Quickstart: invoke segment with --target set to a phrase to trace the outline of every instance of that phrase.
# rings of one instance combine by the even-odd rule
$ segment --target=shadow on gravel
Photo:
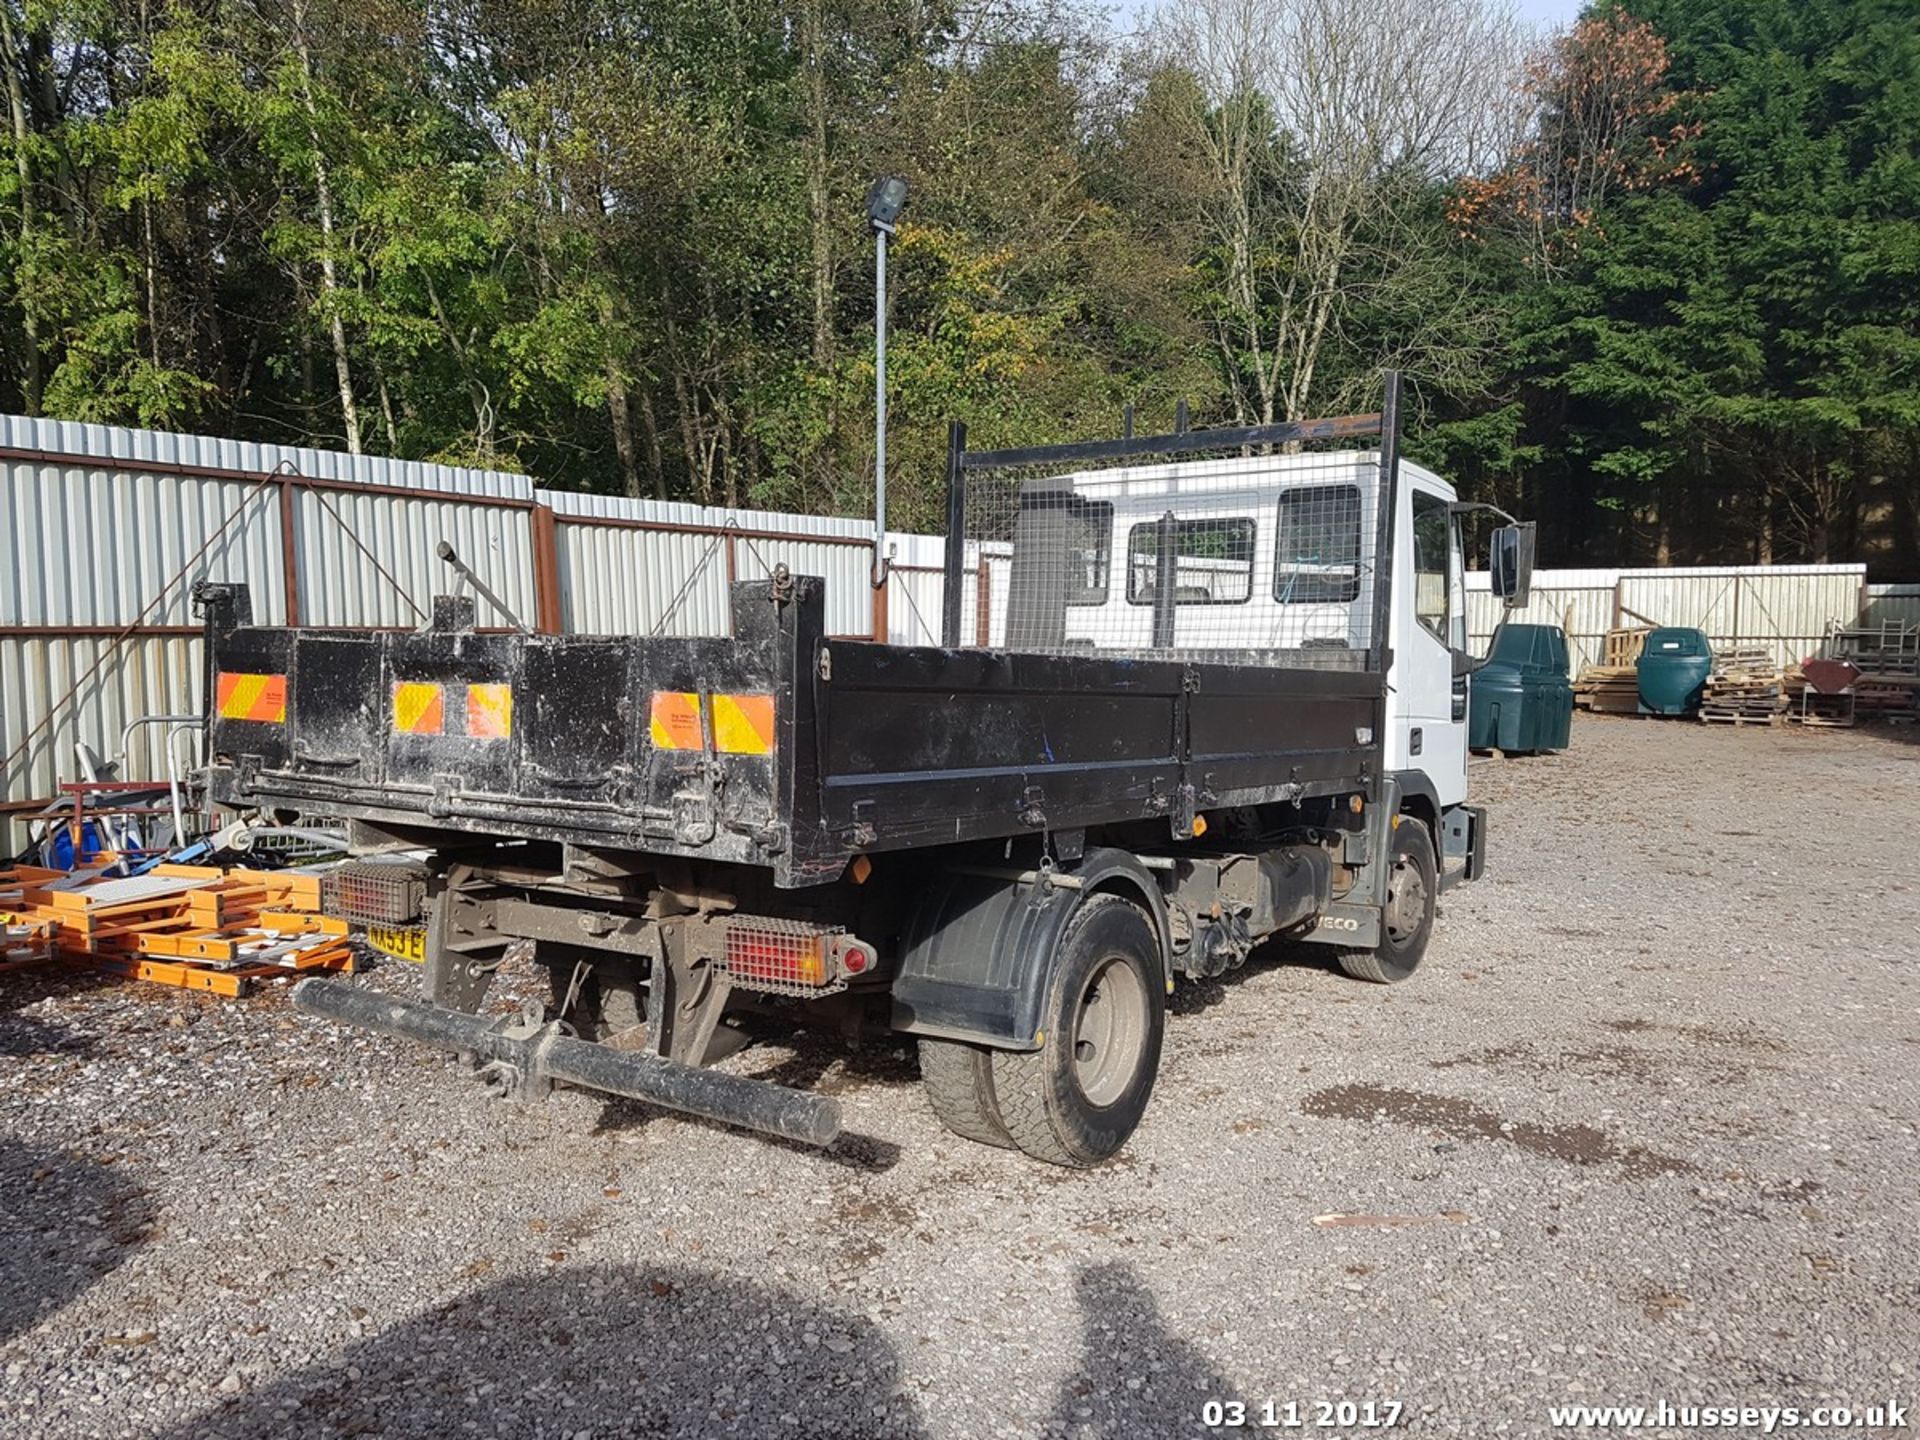
[[[1268,939],[1256,946],[1242,964],[1217,977],[1185,980],[1177,986],[1167,1005],[1168,1016],[1177,1018],[1200,1014],[1228,1000],[1236,987],[1266,973],[1284,969],[1316,969],[1331,973],[1334,969],[1334,953],[1329,947],[1292,939]]]
[[[151,1208],[146,1194],[94,1160],[26,1147],[10,1139],[0,1139],[0,1343],[31,1327],[87,1290],[96,1280],[118,1267],[135,1247],[145,1242],[151,1232]]]
[[[0,978],[0,1055],[24,1055],[55,1053],[85,1054],[94,1048],[94,1037],[59,1020],[45,1020],[21,1013],[44,1000],[57,1000],[125,982],[104,973],[55,967],[24,970]]]
[[[1061,1384],[1045,1434],[1083,1440],[1123,1440],[1223,1433],[1206,1425],[1202,1408],[1209,1402],[1231,1402],[1237,1399],[1234,1383],[1196,1347],[1165,1324],[1152,1293],[1126,1265],[1109,1263],[1080,1268],[1075,1275],[1075,1296],[1080,1309],[1083,1354],[1079,1370]]]
[[[566,1266],[540,1277],[484,1287],[348,1347],[335,1363],[318,1365],[211,1407],[164,1440],[250,1440],[285,1437],[381,1436],[393,1440],[444,1440],[468,1434],[514,1437],[588,1435],[600,1440],[637,1436],[845,1437],[849,1440],[910,1440],[925,1433],[917,1405],[903,1390],[900,1359],[885,1335],[867,1319],[780,1290],[680,1264],[660,1267]]]

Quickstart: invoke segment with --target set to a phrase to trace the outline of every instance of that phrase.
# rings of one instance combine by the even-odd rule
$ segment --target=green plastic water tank
[[[1697,628],[1669,627],[1653,629],[1647,636],[1636,668],[1641,713],[1681,716],[1696,711],[1713,662],[1711,646],[1705,633]]]
[[[1486,664],[1470,677],[1469,747],[1526,753],[1564,749],[1569,743],[1573,702],[1565,637],[1559,628],[1551,625],[1507,624],[1497,632]]]

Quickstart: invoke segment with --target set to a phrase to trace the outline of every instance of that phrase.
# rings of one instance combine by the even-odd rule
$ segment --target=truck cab
[[[1381,478],[1377,453],[1351,452],[1246,457],[1106,470],[1026,482],[1022,508],[1047,512],[1056,523],[1019,529],[996,586],[993,558],[987,560],[991,641],[1021,648],[1193,654],[1313,668],[1357,668],[1373,642],[1375,537]],[[1393,533],[1394,563],[1388,594],[1390,653],[1385,741],[1387,766],[1423,787],[1438,811],[1466,799],[1468,678],[1463,547],[1454,487],[1425,467],[1402,460]],[[1036,615],[1032,596],[1043,589],[1064,592],[1057,619]],[[1163,596],[1162,539],[1172,551],[1171,597]],[[1049,553],[1048,528],[1067,532]]]

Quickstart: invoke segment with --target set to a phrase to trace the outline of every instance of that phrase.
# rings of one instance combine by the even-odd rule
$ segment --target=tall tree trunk
[[[388,445],[388,454],[397,457],[400,452],[395,415],[384,368],[376,361],[374,367],[377,391]]]
[[[825,0],[806,0],[801,17],[810,130],[807,157],[807,180],[810,218],[813,303],[812,360],[815,369],[823,374],[831,367],[834,345],[833,308],[833,268],[830,179],[828,148],[828,89],[825,68]]]
[[[162,367],[158,286],[158,261],[151,198],[141,200],[143,261],[148,328],[150,362],[156,371]]]
[[[322,302],[327,314],[347,447],[350,453],[361,454],[362,444],[349,354],[339,302],[339,287],[335,262],[335,219],[329,171],[319,132],[318,110],[313,89],[314,71],[306,28],[306,13],[303,0],[295,0],[293,8],[295,50],[301,64],[301,97],[306,116],[314,166],[316,197],[321,235],[320,259]]]
[[[317,387],[316,369],[310,327],[303,324],[296,327],[301,382],[300,405],[304,420],[305,437],[310,443],[318,439],[318,425],[314,399]],[[305,315],[311,303],[309,290],[303,267],[294,267],[293,281],[299,313]]]
[[[655,498],[664,501],[669,497],[664,469],[663,446],[651,393],[643,388],[640,393],[640,406],[647,443],[648,466]]]
[[[37,205],[36,179],[29,152],[28,102],[22,86],[21,71],[27,53],[12,25],[11,0],[0,0],[0,69],[4,71],[20,199],[22,251],[29,256],[33,253],[32,236],[35,228]],[[33,281],[29,260],[19,271],[24,353],[22,357],[23,401],[30,416],[40,415],[44,392],[42,345],[35,301],[30,292]]]
[[[604,361],[607,392],[607,405],[626,495],[639,499],[643,494],[627,384],[609,352]]]
[[[631,409],[628,383],[617,362],[614,350],[615,338],[619,333],[612,299],[602,295],[599,307],[603,351],[602,356],[607,408],[625,491],[628,496],[639,499],[643,493]]]

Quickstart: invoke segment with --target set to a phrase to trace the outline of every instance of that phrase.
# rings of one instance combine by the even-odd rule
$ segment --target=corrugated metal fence
[[[1574,669],[1598,661],[1606,630],[1637,625],[1668,625],[1701,628],[1718,647],[1737,645],[1768,648],[1780,665],[1794,663],[1815,653],[1831,624],[1850,624],[1873,605],[1875,593],[1911,590],[1920,598],[1920,587],[1867,586],[1864,565],[1834,565],[1542,570],[1535,573],[1529,605],[1512,619],[1560,625],[1567,633]],[[1485,646],[1504,609],[1492,595],[1484,572],[1468,576],[1469,633],[1475,646]]]
[[[353,627],[414,626],[455,579],[433,550],[443,538],[527,621],[552,631],[688,635],[727,633],[729,581],[766,575],[776,565],[827,578],[830,631],[927,645],[938,640],[944,540],[915,534],[891,536],[892,580],[881,595],[869,586],[870,528],[859,520],[725,509],[540,490],[525,476],[315,450],[0,416],[0,799],[10,811],[38,804],[79,773],[76,743],[114,759],[130,720],[200,710],[200,645],[188,596],[197,578],[248,582],[259,621]],[[1869,614],[1920,620],[1920,587],[1867,587],[1860,566],[1699,570],[1540,572],[1526,618],[1567,624],[1581,659],[1591,658],[1605,629],[1639,615],[1660,623],[1703,624],[1717,640],[1772,644],[1783,661],[1811,650],[1829,623]],[[970,554],[964,582],[980,594],[976,612],[997,618],[1005,609],[1006,556]],[[165,726],[135,735],[122,773],[140,778],[164,773]],[[1499,614],[1482,575],[1469,578],[1471,632],[1484,643]],[[999,639],[993,619],[974,642]]]
[[[766,575],[777,565],[828,579],[828,627],[836,634],[871,635],[888,613],[869,585],[870,528],[852,519],[772,514],[544,491],[525,476],[296,448],[0,416],[0,798],[10,812],[39,804],[81,773],[74,746],[83,743],[104,759],[117,758],[126,725],[141,716],[196,713],[200,704],[201,647],[189,595],[197,578],[246,581],[261,622],[354,627],[414,626],[424,618],[433,594],[455,588],[456,578],[434,551],[447,540],[521,618],[549,630],[690,635],[727,633],[729,581]],[[165,772],[165,727],[150,727],[133,736],[122,774],[143,778]]]

